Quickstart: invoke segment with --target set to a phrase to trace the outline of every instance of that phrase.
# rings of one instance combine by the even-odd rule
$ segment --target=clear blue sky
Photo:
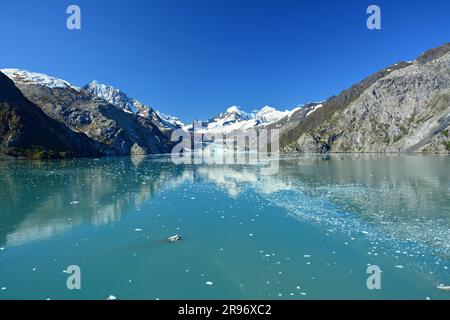
[[[425,50],[450,41],[450,0],[411,1],[401,0],[328,0],[291,1],[275,0],[80,0],[0,1],[0,67],[16,67],[60,77],[80,87],[94,79],[116,86],[135,98],[164,112],[178,116],[187,121],[197,118],[206,119],[232,105],[239,105],[249,111],[268,104],[285,110],[307,102],[322,100],[337,93],[375,71],[398,61],[412,59]],[[80,5],[82,12],[82,31],[70,31],[66,29],[66,7],[71,4]],[[366,28],[366,8],[371,4],[378,4],[382,10],[382,31],[371,31]]]

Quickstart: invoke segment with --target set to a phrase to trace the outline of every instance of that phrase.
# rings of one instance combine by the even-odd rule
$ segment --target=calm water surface
[[[39,162],[17,161],[0,161],[0,299],[105,299],[110,295],[125,299],[450,299],[450,292],[436,289],[439,284],[450,285],[450,156],[406,156],[334,155],[292,158],[279,161],[279,172],[272,176],[260,175],[260,166],[237,166],[175,165],[167,158],[141,157]],[[378,265],[381,269],[382,290],[367,290],[367,265]],[[66,267],[77,264],[81,269],[81,290],[68,291]],[[163,240],[175,234],[184,236],[181,242],[169,243]]]

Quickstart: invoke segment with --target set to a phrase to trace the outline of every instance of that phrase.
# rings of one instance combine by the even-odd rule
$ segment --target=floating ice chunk
[[[113,296],[115,295],[111,295],[106,299],[109,300],[117,300],[117,297]]]
[[[208,281],[204,283],[207,285],[210,286],[214,285],[213,284],[213,282],[209,281]]]
[[[401,265],[396,265],[395,268],[402,269],[405,267]]]
[[[175,235],[170,237],[169,236],[168,241],[173,242],[175,242],[181,240],[181,236],[179,235]]]
[[[8,289],[6,288],[8,287],[2,287],[1,290],[3,290],[3,291]]]
[[[142,232],[143,230],[139,228],[137,228],[133,231],[138,232]]]
[[[305,255],[302,257],[307,258],[311,258],[311,255],[307,254],[309,255]]]
[[[437,289],[446,291],[450,291],[450,286],[446,286],[442,284],[438,286],[437,285]]]
[[[249,236],[252,237],[255,235],[251,233],[250,232]]]
[[[79,201],[72,201],[71,200],[70,205],[76,205],[80,203]]]
[[[0,251],[4,251],[5,249],[6,248],[2,247],[1,246]]]

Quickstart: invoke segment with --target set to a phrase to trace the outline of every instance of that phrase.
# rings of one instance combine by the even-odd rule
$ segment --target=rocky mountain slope
[[[36,159],[39,158],[59,158],[81,156],[95,156],[99,155],[97,143],[81,133],[77,133],[72,131],[62,124],[46,115],[41,109],[25,98],[19,90],[7,76],[0,72],[0,153],[1,157],[23,157]]]
[[[83,133],[98,144],[100,154],[105,155],[152,154],[166,153],[171,151],[173,145],[169,138],[148,118],[139,116],[133,113],[129,113],[101,98],[95,97],[85,90],[71,85],[65,81],[43,75],[21,70],[9,69],[3,69],[4,73],[13,80],[25,97],[41,109],[49,117],[68,127],[71,131]]]
[[[300,109],[292,116],[290,121],[281,122],[273,125],[280,127],[282,133],[281,144],[283,152],[425,152],[446,153],[450,151],[449,131],[450,127],[450,43],[441,47],[427,51],[414,61],[399,63],[374,74],[340,94],[325,101],[320,108],[308,115],[307,109]]]
[[[133,114],[149,119],[155,125],[164,133],[170,137],[170,135],[173,130],[182,128],[185,124],[179,119],[159,112],[135,99],[130,97],[119,89],[94,81],[82,88],[94,96],[101,98],[127,112]]]

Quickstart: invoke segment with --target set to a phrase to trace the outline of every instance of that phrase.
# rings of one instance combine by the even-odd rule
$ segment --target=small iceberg
[[[437,286],[437,289],[445,291],[450,291],[450,286],[445,286],[441,284],[442,285]]]
[[[170,237],[167,239],[169,242],[176,242],[181,240],[181,236],[179,235],[175,235]]]
[[[109,300],[117,300],[117,297],[113,296],[115,295],[111,295],[106,299]]]

